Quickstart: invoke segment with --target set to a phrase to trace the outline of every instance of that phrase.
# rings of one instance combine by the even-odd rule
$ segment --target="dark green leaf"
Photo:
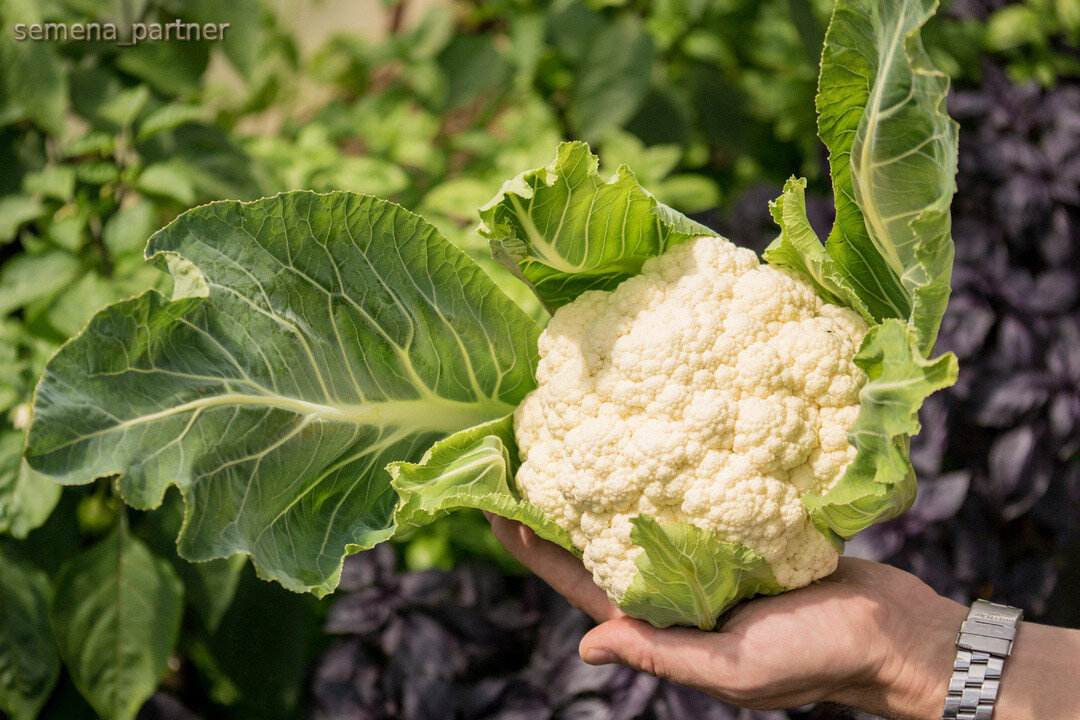
[[[125,49],[117,55],[117,65],[123,70],[146,82],[154,89],[167,96],[178,96],[196,85],[208,66],[210,42],[160,42],[143,42]]]
[[[0,710],[11,720],[34,720],[51,693],[60,673],[60,663],[49,622],[47,610],[51,592],[45,574],[29,565],[15,560],[0,551]]]
[[[164,674],[178,637],[183,602],[181,583],[167,562],[155,556],[122,525],[97,545],[72,559],[58,574],[51,609],[51,617],[61,655],[76,687],[105,720],[132,720],[145,700],[153,693]]]
[[[605,130],[623,125],[632,118],[641,106],[649,90],[654,52],[652,42],[636,15],[626,14],[588,38],[587,48],[576,72],[576,79],[571,96],[570,113],[579,136],[589,140],[598,139]]]
[[[214,682],[213,696],[235,708],[234,717],[267,720],[295,717],[305,677],[318,645],[320,620],[314,599],[287,591],[276,585],[261,581],[249,569],[242,574],[236,597],[217,630],[204,646],[201,642],[193,653],[193,659]]]
[[[61,134],[67,106],[68,80],[63,61],[57,50],[58,43],[15,39],[14,26],[19,23],[28,24],[41,23],[43,19],[40,4],[34,0],[6,0],[0,6],[0,66],[3,70],[0,74],[0,126],[27,119],[53,134]]]
[[[197,563],[188,562],[177,554],[176,540],[183,525],[183,501],[177,492],[169,492],[160,507],[147,514],[140,526],[152,550],[157,554],[168,559],[184,583],[186,604],[192,608],[210,633],[214,633],[233,600],[242,571],[246,564],[246,558],[240,555]]]

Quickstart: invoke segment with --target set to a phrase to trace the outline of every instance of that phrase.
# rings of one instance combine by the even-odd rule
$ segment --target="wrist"
[[[840,690],[832,700],[872,713],[902,720],[939,720],[956,656],[956,636],[969,610],[965,606],[936,594],[931,600],[913,607],[908,606],[896,609],[894,616],[882,629],[881,635],[867,646],[876,649],[878,661],[874,663],[874,669],[866,678]]]

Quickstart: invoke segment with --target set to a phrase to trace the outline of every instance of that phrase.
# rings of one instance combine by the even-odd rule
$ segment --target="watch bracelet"
[[[973,604],[957,636],[956,644],[958,649],[941,718],[945,720],[990,720],[993,713],[1006,657],[1011,653],[1012,647],[1023,612],[1017,608],[976,600]]]

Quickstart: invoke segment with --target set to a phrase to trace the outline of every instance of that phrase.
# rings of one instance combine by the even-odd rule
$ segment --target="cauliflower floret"
[[[523,496],[568,532],[598,584],[618,602],[636,574],[635,560],[642,550],[630,541],[631,519],[645,513],[662,522],[687,521],[751,548],[768,561],[782,587],[800,587],[833,571],[838,551],[812,524],[800,500],[808,492],[824,493],[836,484],[856,454],[846,437],[858,415],[859,393],[867,377],[852,360],[868,329],[856,312],[824,303],[799,275],[760,263],[755,254],[716,237],[700,237],[643,264],[642,273],[609,292],[591,291],[558,310],[539,340],[538,386],[515,412],[515,432],[523,461],[515,480]]]

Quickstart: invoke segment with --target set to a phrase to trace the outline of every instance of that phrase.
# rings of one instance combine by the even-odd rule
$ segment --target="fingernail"
[[[583,658],[585,662],[591,665],[603,665],[613,663],[617,660],[613,653],[606,649],[594,648],[586,651]]]
[[[519,534],[522,544],[525,548],[530,548],[534,546],[537,537],[533,531],[525,525],[520,526]]]
[[[486,510],[483,510],[482,512],[484,516],[489,523],[492,522],[494,515],[495,514],[491,512]]]

